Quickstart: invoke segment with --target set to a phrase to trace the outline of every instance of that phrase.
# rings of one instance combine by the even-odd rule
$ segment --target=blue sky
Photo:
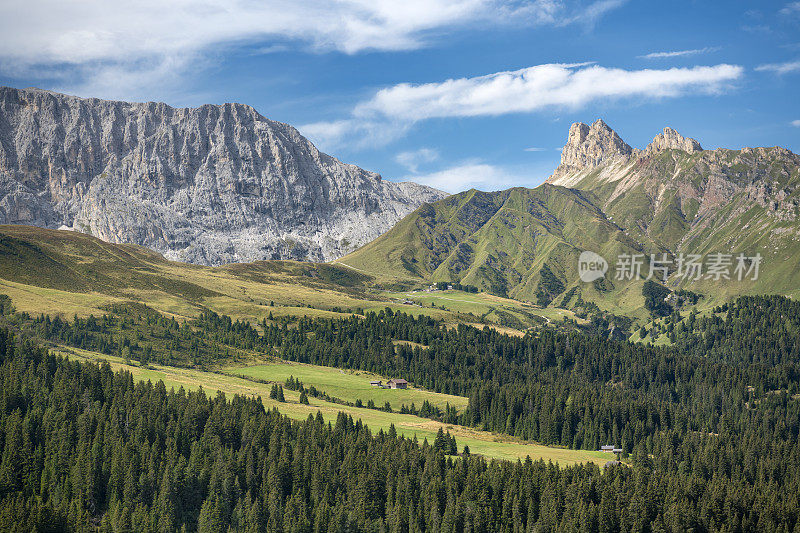
[[[800,152],[800,2],[564,0],[505,1],[499,0],[370,0],[308,1],[266,0],[257,3],[226,0],[116,3],[105,0],[34,0],[0,4],[0,84],[18,87],[34,86],[85,96],[140,101],[157,100],[179,107],[236,101],[252,105],[266,117],[295,125],[324,151],[395,180],[406,179],[428,183],[452,192],[472,187],[488,190],[540,184],[556,166],[571,122],[603,119],[634,147],[643,147],[666,125],[699,140],[704,148],[781,145]]]

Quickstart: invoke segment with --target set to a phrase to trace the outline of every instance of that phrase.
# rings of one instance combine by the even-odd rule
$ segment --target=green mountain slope
[[[341,317],[389,308],[417,315],[426,315],[450,323],[479,323],[516,332],[544,322],[543,314],[555,319],[571,315],[566,312],[539,312],[530,305],[486,294],[451,294],[410,304],[403,292],[389,292],[377,288],[373,277],[339,264],[286,261],[263,261],[212,267],[169,261],[160,255],[140,246],[109,243],[83,233],[16,225],[0,226],[0,308],[5,306],[7,296],[15,310],[38,316],[42,313],[69,319],[73,317],[101,316],[121,307],[140,310],[143,304],[163,314],[190,320],[209,310],[253,323],[261,323],[264,319],[294,322],[299,317]]]
[[[573,124],[560,166],[546,183],[534,189],[518,188],[489,193],[471,190],[420,208],[380,238],[345,257],[339,262],[368,273],[429,281],[456,281],[495,293],[544,305],[574,305],[576,300],[590,300],[610,310],[628,312],[643,307],[641,286],[650,271],[649,254],[665,255],[671,263],[666,285],[674,290],[686,289],[703,294],[707,304],[741,294],[765,293],[800,294],[800,278],[796,266],[800,260],[800,226],[797,218],[800,201],[800,157],[782,148],[761,148],[737,150],[703,150],[695,140],[683,138],[668,127],[644,150],[632,149],[600,120],[593,125]],[[763,256],[758,279],[687,280],[675,271],[680,254],[701,254],[704,261],[713,253]],[[606,279],[592,283],[580,282],[577,269],[578,255],[588,249],[607,259],[610,269]],[[616,279],[614,270],[619,254],[645,254],[639,278],[631,281]]]
[[[766,247],[769,234],[780,228],[796,229],[800,176],[800,157],[782,148],[756,148],[758,149],[704,151],[692,154],[677,150],[668,150],[662,153],[641,155],[635,163],[609,175],[607,166],[601,166],[577,172],[573,176],[551,178],[550,182],[593,193],[603,211],[628,230],[636,238],[670,250],[698,253],[709,251],[722,244]],[[745,229],[756,228],[760,242],[753,242],[752,237]]]
[[[562,162],[547,182],[578,189],[593,198],[597,206],[645,248],[665,251],[673,261],[683,254],[698,254],[704,257],[716,253],[752,256],[760,253],[763,257],[758,280],[688,280],[672,272],[667,283],[672,288],[686,288],[719,299],[742,294],[764,293],[797,294],[800,282],[796,266],[800,260],[800,187],[800,156],[780,147],[703,150],[697,142],[683,137],[667,127],[645,150],[632,150],[629,155],[611,157],[584,167],[562,154]],[[593,131],[603,126],[592,124],[583,148],[590,141]],[[688,150],[680,149],[690,142],[695,146]]]
[[[581,192],[563,187],[546,184],[535,189],[518,188],[489,193],[471,190],[420,208],[378,239],[340,260],[343,264],[365,271],[435,281],[456,281],[477,286],[487,291],[545,305],[577,283],[578,257],[583,250],[595,250],[607,256],[641,252],[641,246],[612,222]],[[607,281],[582,287],[584,292],[620,294],[627,284]]]

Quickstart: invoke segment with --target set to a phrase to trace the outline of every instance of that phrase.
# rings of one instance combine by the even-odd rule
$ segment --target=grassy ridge
[[[252,322],[259,322],[270,315],[277,319],[286,316],[340,317],[363,311],[375,311],[388,307],[416,315],[423,314],[452,323],[480,321],[481,316],[490,324],[523,329],[542,321],[535,310],[522,310],[523,304],[511,300],[487,299],[480,311],[473,314],[463,305],[436,305],[411,306],[401,303],[399,293],[387,292],[379,287],[387,278],[374,277],[337,263],[321,264],[284,261],[267,261],[211,267],[166,261],[162,256],[139,246],[107,243],[86,234],[24,226],[0,226],[0,293],[10,296],[17,310],[65,317],[103,315],[111,305],[127,302],[143,303],[165,315],[190,319],[196,317],[205,309]],[[510,321],[506,315],[510,308],[514,317]]]
[[[366,293],[363,286],[369,278],[345,268],[329,265],[281,261],[211,267],[171,262],[151,251],[134,245],[111,244],[81,233],[20,226],[0,226],[0,277],[9,289],[20,295],[25,292],[45,306],[38,312],[63,311],[65,301],[72,299],[74,307],[86,306],[81,315],[96,311],[102,305],[123,300],[141,301],[165,313],[195,317],[204,306],[224,311],[231,308],[244,315],[275,302],[274,314],[297,314],[295,310],[281,308],[304,307],[311,305],[318,310],[333,312],[380,304],[382,299]],[[47,306],[47,299],[53,299],[53,306]],[[25,302],[14,303],[19,307]]]
[[[774,293],[800,297],[800,273],[795,266],[800,255],[798,232],[800,169],[797,156],[780,148],[745,151],[719,151],[703,155],[672,150],[640,160],[640,164],[616,171],[601,167],[584,173],[571,189],[546,183],[534,189],[517,188],[489,193],[470,190],[418,209],[384,235],[340,260],[358,271],[375,275],[430,281],[455,281],[478,286],[492,293],[545,306],[562,305],[568,293],[571,301],[588,301],[616,314],[647,318],[641,286],[649,273],[649,255],[666,253],[672,260],[672,273],[676,268],[678,254],[700,254],[707,259],[713,253],[754,255],[759,252],[764,259],[758,280],[689,280],[673,274],[667,283],[672,289],[687,289],[705,295],[699,306],[705,310],[739,295]],[[608,261],[610,269],[604,282],[584,283],[578,278],[578,257],[583,250],[596,251]],[[632,280],[613,277],[618,256],[622,254],[644,254],[639,278]],[[725,180],[714,174],[723,172]]]

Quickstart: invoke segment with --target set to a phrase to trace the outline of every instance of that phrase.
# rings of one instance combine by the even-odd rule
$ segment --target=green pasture
[[[449,425],[416,416],[385,412],[372,409],[351,407],[309,398],[310,405],[300,404],[298,392],[285,390],[285,404],[269,399],[270,384],[254,382],[234,375],[184,368],[179,368],[154,365],[146,369],[134,364],[127,364],[118,357],[67,347],[56,347],[53,351],[79,360],[109,362],[114,370],[124,369],[130,371],[135,379],[154,382],[162,379],[168,389],[182,387],[186,390],[195,390],[202,388],[208,394],[216,394],[218,390],[228,395],[238,394],[253,397],[260,397],[266,408],[277,407],[281,413],[293,419],[302,420],[320,411],[327,421],[334,421],[339,412],[345,412],[366,424],[374,432],[387,431],[393,423],[398,433],[408,438],[426,439],[432,443],[440,427],[455,435],[460,451],[466,444],[472,453],[498,459],[511,460],[523,459],[528,456],[535,460],[540,458],[557,462],[562,466],[591,461],[602,465],[609,457],[601,452],[582,450],[573,450],[520,441],[512,437],[455,425]]]

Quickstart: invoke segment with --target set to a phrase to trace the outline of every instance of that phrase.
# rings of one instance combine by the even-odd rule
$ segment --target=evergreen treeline
[[[520,338],[464,326],[449,330],[428,318],[386,312],[339,321],[302,319],[295,327],[268,325],[263,336],[265,345],[287,359],[330,366],[356,368],[385,375],[402,376],[419,385],[440,392],[469,396],[469,408],[459,415],[449,412],[444,421],[500,431],[531,440],[577,448],[596,449],[606,443],[621,445],[628,451],[642,444],[650,454],[654,449],[653,439],[673,430],[682,437],[692,432],[714,433],[735,432],[743,437],[757,430],[774,439],[796,441],[800,427],[800,359],[789,356],[772,364],[748,363],[722,356],[710,358],[676,348],[656,348],[547,328]],[[764,343],[795,346],[789,330]],[[392,344],[392,339],[410,340],[425,347]]]
[[[6,316],[6,321],[38,337],[83,349],[136,360],[143,364],[156,363],[174,366],[190,366],[207,367],[237,353],[230,353],[231,349],[248,350],[261,349],[264,345],[256,330],[247,322],[233,321],[228,317],[221,318],[221,325],[215,323],[213,339],[201,334],[210,330],[206,327],[199,328],[190,321],[179,321],[172,317],[168,317],[142,304],[127,303],[111,306],[110,313],[99,317],[90,316],[85,318],[75,316],[71,321],[42,314],[33,318],[25,312]],[[204,320],[201,325],[208,326]]]
[[[667,331],[675,334],[673,340],[683,352],[741,365],[757,364],[769,367],[800,362],[800,302],[777,296],[740,297],[715,309],[714,315],[702,317],[691,315],[666,327]]]
[[[798,531],[800,453],[795,444],[752,435],[746,442],[729,435],[666,432],[651,457],[637,450],[632,465],[601,469],[593,464],[563,468],[539,462],[487,461],[478,457],[447,458],[444,445],[420,445],[390,432],[372,435],[367,428],[343,414],[331,425],[318,416],[294,423],[252,399],[209,397],[201,392],[167,391],[162,383],[135,383],[128,372],[113,373],[109,365],[69,362],[1,329],[0,338],[0,529],[12,531],[163,531],[334,532],[357,531],[437,532],[620,531]]]
[[[366,370],[380,374],[402,377],[431,390],[470,397],[466,411],[426,409],[417,412],[423,416],[572,448],[595,449],[606,443],[620,445],[629,453],[638,445],[653,454],[655,440],[671,430],[681,437],[693,432],[720,434],[728,432],[745,438],[755,431],[773,439],[796,441],[800,427],[800,360],[799,356],[800,304],[781,297],[752,297],[739,299],[725,310],[726,318],[671,315],[665,328],[675,335],[675,348],[657,348],[547,328],[521,338],[465,326],[449,329],[428,317],[416,317],[390,310],[339,320],[301,318],[296,324],[261,322],[261,333],[250,325],[207,311],[192,325],[146,315],[67,321],[39,317],[31,328],[45,337],[58,331],[58,338],[84,339],[104,335],[103,324],[120,324],[161,351],[165,339],[185,338],[186,349],[221,354],[237,349],[256,350],[301,362]],[[395,345],[393,340],[408,340],[423,346]],[[144,353],[150,344],[135,347]]]

